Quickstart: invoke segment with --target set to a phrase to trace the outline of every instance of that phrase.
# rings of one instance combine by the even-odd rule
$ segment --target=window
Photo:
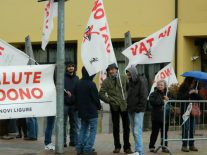
[[[41,45],[33,45],[33,49],[34,55],[35,60],[40,64],[52,64],[56,63],[56,58],[57,44],[49,44],[46,49],[46,51],[44,51],[41,49]],[[65,63],[68,63],[70,61],[75,62],[73,63],[77,64],[77,53],[76,55],[77,47],[77,43],[65,43]]]

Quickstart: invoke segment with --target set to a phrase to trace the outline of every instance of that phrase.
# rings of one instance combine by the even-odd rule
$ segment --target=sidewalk
[[[44,137],[40,137],[37,141],[26,141],[22,139],[2,140],[0,140],[0,155],[53,155],[56,154],[52,151],[45,151],[44,149],[43,140],[44,142]],[[113,145],[113,135],[111,134],[98,134],[96,139],[95,148],[98,153],[98,155],[114,155],[112,152],[114,148]],[[182,143],[180,142],[170,142],[169,144],[169,148],[171,151],[173,155],[207,155],[207,141],[202,140],[204,141],[196,141],[195,143],[199,150],[199,152],[194,152],[184,153],[180,151]],[[153,153],[149,152],[148,147],[150,132],[146,131],[148,132],[144,132],[143,139],[144,137],[145,155],[168,155],[167,153],[163,153],[159,150],[157,153]],[[64,154],[67,155],[76,155],[75,148],[71,147],[67,147]],[[119,155],[124,155],[123,150],[122,149],[120,153],[115,155]],[[132,136],[131,134],[132,149],[134,149]],[[158,147],[159,139],[158,141],[157,145]]]

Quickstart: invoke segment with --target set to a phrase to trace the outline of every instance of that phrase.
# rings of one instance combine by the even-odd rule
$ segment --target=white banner
[[[154,89],[156,86],[157,81],[161,80],[165,80],[167,84],[168,88],[171,84],[177,84],[178,82],[178,81],[175,74],[174,70],[171,63],[168,64],[168,65],[163,68],[156,74],[153,85],[152,86],[149,94],[151,94],[154,90]]]
[[[6,42],[0,39],[0,66],[8,66],[15,65],[13,66],[20,65],[27,65],[27,64],[29,60],[29,56],[23,52],[12,46]]]
[[[55,65],[34,65],[30,66],[8,66],[0,67],[0,86],[1,84],[0,91],[0,119],[20,118],[29,117],[33,117],[52,116],[56,115],[56,89],[54,84],[53,77]]]
[[[144,39],[140,41],[135,43],[126,49],[122,52],[129,60],[129,64],[128,64],[127,68],[132,65],[141,64],[148,64],[166,62],[171,62],[173,58],[175,42],[177,27],[177,19],[176,19],[160,30]]]
[[[53,29],[53,18],[56,17],[57,17],[57,3],[58,2],[54,3],[54,0],[49,0],[46,5],[45,10],[44,9],[45,13],[43,27],[42,39],[42,43],[41,47],[44,51],[49,41],[49,38],[51,33]]]
[[[101,0],[96,0],[92,9],[90,18],[88,22],[87,27],[84,33],[82,45],[81,50],[81,54],[83,63],[87,70],[90,76],[91,75],[92,75],[107,68],[109,64],[116,63],[116,60],[114,52],[112,45],[109,28],[106,18],[106,15],[104,10],[103,1]]]

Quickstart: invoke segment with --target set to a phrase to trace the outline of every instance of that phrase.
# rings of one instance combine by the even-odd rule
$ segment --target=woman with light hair
[[[166,152],[167,153],[169,152],[167,148],[167,140],[164,145],[163,142],[163,120],[163,109],[165,101],[167,101],[170,99],[166,96],[167,90],[167,84],[165,80],[161,80],[157,81],[157,86],[155,87],[154,92],[151,93],[149,97],[149,101],[152,107],[151,113],[152,129],[151,135],[150,138],[150,142],[149,146],[150,152],[155,152],[155,144],[160,130],[161,132],[161,138],[162,152]],[[165,125],[165,138],[167,138],[167,134],[169,126],[169,122],[167,118],[166,120]],[[169,115],[169,112],[167,112],[167,115]]]

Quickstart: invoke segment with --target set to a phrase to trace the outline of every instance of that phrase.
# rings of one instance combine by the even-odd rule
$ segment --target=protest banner
[[[52,116],[56,115],[56,89],[54,84],[53,77],[55,65],[33,65],[29,66],[8,66],[0,67],[0,119],[20,118],[29,117]]]

